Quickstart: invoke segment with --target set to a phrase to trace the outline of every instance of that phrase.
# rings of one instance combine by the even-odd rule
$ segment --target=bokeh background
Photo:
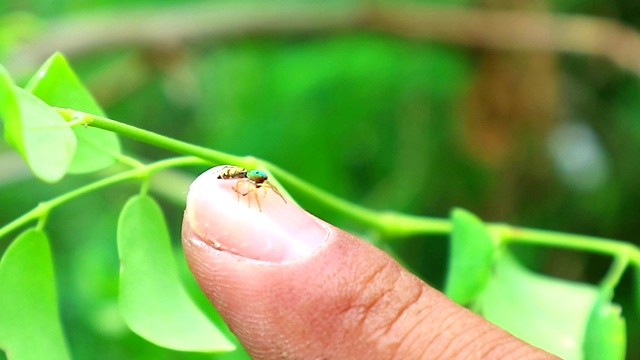
[[[453,207],[464,207],[488,221],[613,238],[639,244],[640,180],[640,2],[625,0],[442,0],[410,2],[299,1],[294,4],[163,0],[3,0],[0,4],[0,60],[22,86],[53,51],[62,51],[111,118],[182,140],[239,155],[252,155],[274,162],[320,188],[364,206],[446,218]],[[208,355],[172,352],[155,347],[128,331],[117,314],[118,263],[115,239],[118,211],[137,187],[133,183],[112,188],[69,203],[52,215],[48,227],[52,235],[63,317],[75,359],[153,358],[158,359],[212,358]],[[73,176],[56,185],[43,184],[35,180],[10,148],[0,145],[0,223],[6,223],[46,199],[90,181],[99,176]],[[528,264],[542,272],[568,279],[596,283],[608,268],[609,259],[570,251],[529,249],[524,254]],[[442,287],[448,249],[446,238],[430,237],[393,240],[389,248],[410,268],[435,286]],[[167,172],[154,183],[178,247],[183,199],[189,182],[203,169]],[[632,306],[632,277],[627,273],[615,296],[627,315],[630,338],[639,339],[638,313]],[[298,195],[297,200],[316,215],[366,237],[375,236]],[[172,153],[122,138],[126,153],[145,160],[162,159]],[[629,356],[640,356],[640,344],[629,343]],[[243,358],[240,351],[219,358]]]

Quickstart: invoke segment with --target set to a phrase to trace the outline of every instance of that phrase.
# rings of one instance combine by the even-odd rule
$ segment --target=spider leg
[[[258,205],[259,210],[261,213],[261,207],[257,188],[254,187],[254,194],[256,201]]]
[[[269,183],[266,183],[266,186],[270,188],[279,196],[280,196],[282,200],[286,203],[287,203],[286,199],[283,196],[278,190],[275,186]]]
[[[246,179],[240,179],[242,180],[238,180],[234,186],[232,186],[232,188],[237,194],[238,200],[239,202],[239,196],[242,195],[244,196],[248,193],[243,193],[240,191],[240,187],[244,184],[246,183]]]
[[[246,179],[241,179],[236,182],[236,183],[232,188],[237,194],[237,200],[240,201],[239,197],[241,196],[239,195],[245,196],[249,195],[251,192],[255,191],[255,185],[252,180]],[[243,185],[245,186],[246,190],[247,191],[243,193],[240,189]],[[248,199],[248,205],[250,208],[251,202],[251,198],[250,196],[246,199]]]
[[[233,187],[232,185],[232,189],[236,192],[237,196],[237,201],[240,201],[239,198],[240,195],[239,186],[240,181],[238,181]]]
[[[259,192],[261,187],[263,192],[262,197],[266,198],[268,192],[267,188],[271,188],[286,204],[287,202],[284,197],[278,190],[275,186],[266,181],[262,182],[257,182],[251,179],[247,178],[242,178],[237,181],[231,188],[236,192],[238,201],[240,201],[240,195],[247,196],[248,207],[250,208],[251,206],[252,197],[254,197],[257,204],[260,212],[262,211],[261,206]]]

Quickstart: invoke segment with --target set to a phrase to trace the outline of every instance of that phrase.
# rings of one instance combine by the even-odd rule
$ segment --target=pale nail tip
[[[265,192],[268,196],[261,196],[258,204],[253,197],[238,196],[238,192],[232,187],[239,179],[218,180],[220,173],[231,165],[218,165],[205,171],[197,177],[191,185],[188,197],[186,214],[194,226],[194,234],[203,239],[212,239],[212,241],[204,241],[211,249],[257,261],[272,263],[283,263],[302,260],[310,256],[326,244],[331,232],[325,224],[294,205],[289,203],[274,191]],[[265,246],[265,233],[277,236],[277,241],[271,246]]]
[[[200,187],[204,186],[208,182],[216,178],[218,173],[221,171],[220,166],[216,166],[205,171],[196,177],[190,186],[190,192],[192,192]]]

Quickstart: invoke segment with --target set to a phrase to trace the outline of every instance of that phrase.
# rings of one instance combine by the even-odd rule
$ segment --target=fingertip
[[[187,206],[185,212],[185,226],[191,228],[191,233],[220,251],[224,251],[251,259],[275,262],[295,260],[308,255],[323,244],[327,237],[327,229],[322,223],[292,202],[287,202],[277,190],[269,187],[256,187],[250,178],[219,179],[219,174],[226,166],[217,166],[200,175],[192,184],[187,199]]]

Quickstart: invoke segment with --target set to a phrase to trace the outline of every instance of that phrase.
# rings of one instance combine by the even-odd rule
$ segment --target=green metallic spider
[[[258,194],[258,189],[262,188],[263,192],[265,198],[267,194],[267,188],[271,188],[274,192],[280,196],[286,204],[286,200],[275,186],[268,182],[268,176],[263,170],[254,170],[248,171],[242,167],[232,166],[227,166],[221,170],[218,176],[218,179],[239,179],[232,188],[238,195],[238,202],[240,195],[245,196],[249,195],[247,199],[249,207],[251,206],[251,194],[253,193],[259,209],[261,212],[261,206]]]

